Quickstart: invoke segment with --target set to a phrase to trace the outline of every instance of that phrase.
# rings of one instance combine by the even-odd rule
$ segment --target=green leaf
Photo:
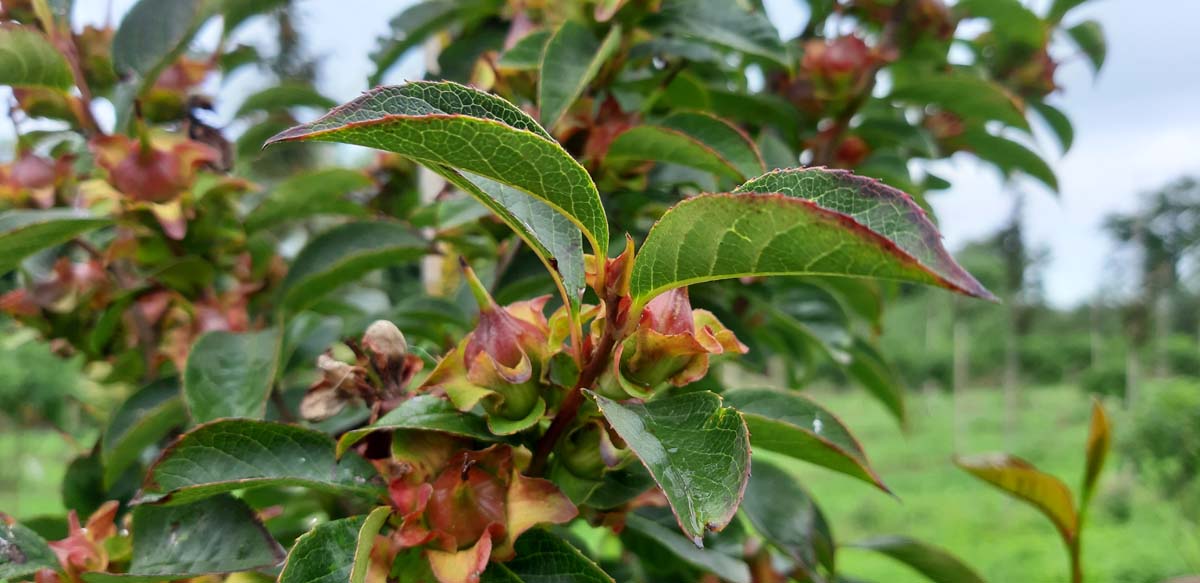
[[[1046,18],[1052,22],[1058,22],[1071,10],[1089,0],[1054,0],[1051,5]]]
[[[552,128],[567,110],[583,93],[619,44],[621,33],[620,26],[613,26],[602,41],[598,41],[587,27],[573,20],[567,20],[557,30],[546,44],[541,64],[541,72],[538,90],[538,101],[542,126]]]
[[[880,536],[856,543],[850,546],[879,552],[911,567],[934,583],[985,583],[983,578],[970,567],[945,550],[905,536]]]
[[[110,220],[96,217],[82,211],[60,208],[41,210],[11,210],[0,214],[0,276],[15,269],[24,258],[44,249],[64,243],[83,233],[109,224]]]
[[[1104,407],[1099,400],[1094,400],[1086,445],[1086,463],[1081,494],[1081,507],[1086,507],[1091,498],[1100,473],[1103,468],[1107,455],[1111,447],[1111,425]]]
[[[104,485],[111,487],[124,470],[137,460],[142,451],[165,437],[173,429],[187,423],[187,414],[180,393],[180,387],[178,378],[164,378],[146,385],[127,399],[113,415],[104,433],[101,443],[101,453],[104,469]]]
[[[438,31],[449,27],[456,22],[464,27],[470,27],[496,10],[498,2],[493,0],[432,0],[409,6],[390,21],[390,31],[379,39],[378,47],[371,53],[370,57],[376,68],[367,81],[369,86],[379,85],[390,68],[404,56],[406,52]]]
[[[751,477],[741,511],[764,539],[781,550],[801,565],[812,579],[819,565],[831,573],[835,570],[835,543],[828,522],[809,494],[799,483],[799,479],[780,466],[757,455],[753,458]],[[751,427],[752,439],[755,433]]]
[[[1107,48],[1107,43],[1102,25],[1097,20],[1087,20],[1067,29],[1068,34],[1078,47],[1082,50],[1089,60],[1095,73],[1099,72],[1106,60]]]
[[[585,284],[583,249],[583,235],[579,228],[565,216],[547,204],[517,189],[475,174],[455,172],[443,167],[441,174],[488,207],[526,241],[543,262],[573,310],[577,312]]]
[[[962,469],[1008,494],[1033,506],[1049,518],[1065,541],[1070,542],[1076,536],[1077,516],[1071,492],[1061,480],[1038,470],[1030,463],[1020,458],[1006,454],[990,454],[970,457],[957,456],[954,461]]]
[[[327,109],[337,106],[337,102],[323,95],[310,85],[291,83],[286,83],[281,85],[273,86],[248,96],[241,104],[236,112],[234,117],[242,117],[259,111],[274,112],[287,108],[300,107]]]
[[[375,508],[369,515],[350,517],[321,524],[297,539],[278,578],[278,583],[364,583],[369,563],[369,554],[376,537],[391,512],[389,507]]]
[[[1017,128],[1028,129],[1028,123],[1013,98],[1000,85],[963,70],[957,70],[950,73],[908,78],[897,82],[889,98],[919,105],[933,105],[952,112],[972,122],[999,121]]]
[[[871,179],[836,170],[804,169],[770,172],[738,188],[739,194],[703,195],[687,199],[666,212],[652,228],[636,258],[631,281],[631,291],[638,306],[667,289],[706,281],[758,275],[823,275],[895,279],[936,285],[976,297],[989,298],[993,296],[951,258],[942,246],[939,233],[919,206],[903,193]]]
[[[1041,48],[1045,43],[1047,35],[1047,26],[1034,12],[1017,0],[960,0],[955,5],[955,9],[965,12],[968,16],[987,19],[990,23],[993,34],[1002,39],[1008,39],[1032,48]]]
[[[35,30],[18,27],[8,27],[0,29],[0,84],[16,87],[45,87],[53,89],[66,90],[74,85],[73,74],[67,61],[43,35]]]
[[[209,332],[200,337],[190,349],[183,377],[183,395],[190,415],[195,422],[201,423],[220,418],[239,417],[260,419],[265,413],[267,400],[272,389],[278,362],[280,335],[274,328],[261,331],[238,333],[222,331]]]
[[[343,285],[355,281],[367,273],[386,266],[413,261],[423,256],[429,247],[426,241],[408,227],[399,223],[379,221],[375,222],[353,222],[334,227],[311,240],[298,254],[281,285],[282,308],[294,314]]]
[[[244,224],[247,231],[254,231],[274,227],[286,222],[321,215],[365,216],[366,211],[360,204],[346,199],[346,195],[373,186],[372,181],[364,172],[340,168],[332,168],[299,173],[289,178],[274,188],[266,199],[261,202],[245,219]]]
[[[1057,193],[1058,183],[1053,169],[1036,153],[1021,144],[1003,137],[991,134],[982,128],[969,128],[958,139],[980,158],[993,164],[1007,177],[1018,171],[1038,180]]]
[[[626,526],[629,532],[647,540],[669,552],[688,564],[701,570],[718,576],[721,580],[733,583],[750,583],[752,579],[746,562],[714,550],[699,548],[678,533],[650,519],[634,513],[628,513],[626,517]]]
[[[613,579],[577,549],[559,537],[543,529],[535,528],[524,533],[515,543],[515,558],[506,562],[492,562],[482,576],[481,583],[612,583]]]
[[[606,156],[611,159],[653,160],[678,164],[740,180],[761,174],[765,169],[765,165],[754,143],[736,126],[708,114],[695,112],[681,112],[669,116],[658,123],[634,127],[622,133],[612,142]]]
[[[606,216],[598,193],[588,173],[531,118],[514,106],[497,97],[453,83],[416,82],[401,86],[377,88],[312,123],[295,127],[272,138],[268,143],[309,140],[349,143],[395,152],[434,168],[446,167],[479,175],[517,189],[545,203],[564,214],[583,230],[597,256],[606,256],[609,236]]]
[[[337,446],[337,456],[341,455],[368,434],[377,431],[392,431],[411,430],[432,431],[486,441],[492,441],[496,439],[488,430],[484,419],[475,414],[459,412],[448,400],[430,395],[420,395],[407,400],[369,426],[347,432],[339,440]]]
[[[125,15],[113,38],[112,51],[114,68],[119,74],[132,72],[141,77],[143,86],[152,84],[159,73],[186,49],[187,45],[211,12],[212,3],[201,0],[139,0]]]
[[[720,531],[731,520],[741,500],[749,476],[750,446],[746,423],[734,408],[723,406],[720,396],[706,390],[647,402],[622,404],[598,395],[592,395],[601,411],[615,430],[641,460],[662,489],[683,532],[699,547],[706,530]]]
[[[845,368],[847,374],[865,388],[878,400],[883,404],[902,426],[906,424],[907,418],[904,396],[904,388],[893,368],[875,348],[861,338],[856,338],[850,349],[851,361]]]
[[[280,423],[236,419],[217,421],[201,425],[184,435],[161,454],[149,470],[136,503],[180,504],[239,489],[267,486],[300,486],[336,493],[373,497],[379,494],[375,470],[359,456],[347,456],[339,463],[335,460],[333,439],[324,433]]]
[[[871,467],[861,446],[837,416],[806,397],[797,393],[765,389],[740,389],[723,394],[726,402],[741,412],[750,432],[752,446],[757,450],[766,450],[809,462],[857,478],[888,492],[882,481]]]
[[[133,509],[132,530],[133,536],[132,557],[126,574],[88,573],[83,576],[90,583],[129,583],[135,581],[163,581],[189,578],[209,574],[219,574],[273,568],[284,559],[284,551],[260,522],[253,511],[246,503],[227,495],[220,495],[191,504],[171,507],[140,506]]]
[[[668,0],[663,3],[657,24],[660,32],[693,38],[767,60],[776,65],[786,69],[790,67],[788,52],[777,31],[762,11],[746,11],[740,3],[723,0]]]
[[[29,576],[42,569],[60,570],[60,564],[54,553],[40,536],[30,529],[18,523],[7,524],[0,520],[0,552],[0,576],[0,580],[20,580]]]
[[[1059,109],[1043,101],[1031,99],[1028,103],[1034,108],[1054,133],[1059,142],[1063,154],[1067,153],[1073,144],[1074,136],[1074,130],[1070,119]]]
[[[546,44],[552,33],[548,30],[537,30],[525,35],[510,48],[503,53],[497,61],[497,66],[501,68],[520,71],[539,69]]]
[[[224,22],[223,34],[227,37],[242,24],[254,16],[265,14],[288,4],[288,0],[220,0],[220,9]]]

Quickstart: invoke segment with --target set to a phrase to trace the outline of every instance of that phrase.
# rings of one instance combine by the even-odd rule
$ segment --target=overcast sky
[[[1186,173],[1200,174],[1200,43],[1197,39],[1200,0],[1093,0],[1070,14],[1069,22],[1095,17],[1104,25],[1109,41],[1108,62],[1096,81],[1082,58],[1072,59],[1058,70],[1057,82],[1066,89],[1052,101],[1068,113],[1076,128],[1075,147],[1061,159],[1056,142],[1045,132],[1038,133],[1042,151],[1057,171],[1062,191],[1058,197],[1026,179],[1007,186],[994,171],[962,155],[936,165],[935,172],[953,182],[953,189],[932,198],[951,249],[994,232],[1010,215],[1013,187],[1027,191],[1027,231],[1031,246],[1048,248],[1052,258],[1045,275],[1046,292],[1053,303],[1066,306],[1089,300],[1112,271],[1105,266],[1114,249],[1098,228],[1105,214],[1135,208],[1137,195]],[[323,91],[339,100],[348,100],[362,91],[372,67],[367,56],[387,27],[389,18],[412,1],[342,0],[308,0],[300,2],[298,20],[308,35],[312,53],[321,57]],[[796,0],[766,0],[772,19],[785,38],[793,36],[803,24],[804,14],[796,8]],[[389,83],[421,77],[422,57],[412,54],[389,75]],[[101,21],[104,17],[104,1],[77,2],[77,21]],[[114,12],[121,15],[134,0],[113,0]],[[239,84],[253,85],[254,79],[238,79]]]

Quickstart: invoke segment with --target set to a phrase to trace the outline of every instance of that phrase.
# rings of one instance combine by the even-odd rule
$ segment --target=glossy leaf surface
[[[280,339],[276,330],[270,329],[264,331],[239,333],[220,331],[209,332],[198,339],[189,352],[183,378],[183,395],[190,415],[195,422],[201,423],[221,418],[241,417],[246,418],[262,418],[275,379]]]
[[[471,413],[459,412],[449,400],[429,395],[420,395],[407,400],[369,426],[347,432],[338,441],[337,452],[339,456],[369,433],[377,431],[398,431],[409,430],[432,431],[487,441],[492,441],[496,439],[488,430],[484,419]],[[393,439],[403,439],[399,434]]]
[[[762,11],[746,11],[741,4],[724,0],[668,0],[662,4],[660,15],[660,28],[665,32],[699,40],[767,60],[785,68],[790,65],[787,51],[776,30]]]
[[[515,543],[516,558],[506,562],[492,562],[481,578],[481,583],[612,583],[613,579],[582,553],[565,540],[543,529],[535,528],[524,533]]]
[[[813,401],[797,393],[765,389],[740,389],[724,394],[726,402],[741,412],[750,432],[752,446],[757,450],[767,450],[818,465],[857,478],[887,491],[881,480],[871,467],[860,445],[840,419]]]
[[[712,392],[697,392],[679,396],[654,400],[644,404],[633,403],[623,404],[598,395],[594,396],[597,404],[614,429],[641,460],[663,490],[683,531],[697,546],[701,546],[704,533],[710,530],[721,530],[732,519],[746,487],[749,470],[750,444],[746,424],[735,409],[723,405],[721,398]]]
[[[268,143],[308,140],[349,143],[395,152],[433,167],[446,167],[479,175],[518,189],[563,213],[579,226],[598,254],[607,255],[608,233],[607,220],[598,193],[587,172],[534,121],[518,109],[502,99],[452,83],[417,82],[395,87],[380,87],[310,123],[290,129],[272,138]]]
[[[92,582],[115,581],[123,582],[176,580],[205,575],[273,568],[284,560],[284,551],[259,521],[255,513],[246,503],[227,495],[220,495],[187,505],[163,507],[157,506],[140,506],[134,509],[132,523],[133,542],[132,557],[127,573],[118,575],[95,573],[85,575],[85,579]]]
[[[182,504],[233,490],[267,485],[302,486],[335,493],[374,496],[379,493],[374,469],[358,456],[345,456],[340,463],[334,457],[334,440],[324,433],[280,423],[245,420],[222,420],[200,426],[187,433],[162,453],[150,469],[137,500],[142,503]]]
[[[297,539],[287,556],[287,560],[278,579],[279,583],[361,583],[365,580],[371,546],[390,513],[390,508],[377,508],[368,515],[356,516],[327,522],[319,525]]]
[[[681,202],[664,214],[651,230],[636,259],[630,288],[638,306],[667,289],[708,281],[749,276],[782,275],[833,275],[903,280],[939,286],[973,296],[990,298],[991,294],[960,268],[943,274],[912,256],[884,233],[878,233],[845,214],[824,208],[816,202],[779,194],[701,195]],[[936,230],[925,234],[937,238]],[[877,225],[886,230],[891,224]]]
[[[679,533],[653,520],[631,512],[626,518],[626,528],[635,535],[649,540],[693,567],[715,574],[723,580],[733,583],[750,583],[751,579],[750,571],[744,562],[715,550],[700,548]]]

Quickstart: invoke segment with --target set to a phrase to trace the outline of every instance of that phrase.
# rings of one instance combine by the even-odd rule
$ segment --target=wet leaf
[[[295,127],[272,138],[267,144],[292,141],[320,141],[349,143],[395,152],[438,170],[444,168],[479,175],[514,188],[545,203],[565,215],[581,228],[597,255],[607,255],[608,225],[599,195],[587,172],[533,120],[514,106],[497,97],[453,83],[414,82],[401,86],[377,88],[312,123]],[[491,208],[500,206],[495,200],[480,199]]]
[[[374,182],[363,172],[340,168],[332,168],[301,173],[289,178],[273,188],[267,197],[245,218],[244,225],[248,231],[268,229],[290,221],[305,219],[320,215],[338,215],[360,217],[366,215],[366,210],[359,204],[346,198],[348,194],[371,187]]]
[[[272,568],[284,560],[284,551],[259,521],[254,512],[246,503],[225,494],[186,505],[166,507],[140,506],[133,510],[132,528],[133,542],[132,557],[126,574],[86,573],[83,578],[90,583],[176,580],[200,576]]]
[[[944,287],[963,294],[990,299],[992,295],[954,261],[941,245],[939,233],[923,212],[905,194],[875,181],[840,171],[809,169],[771,172],[740,187],[741,194],[702,195],[685,200],[666,212],[650,231],[636,259],[630,286],[636,304],[640,305],[667,289],[713,280],[766,275],[833,275],[903,280]],[[757,191],[783,194],[753,194]]]
[[[377,535],[391,512],[389,507],[375,508],[369,515],[356,516],[328,522],[319,525],[297,539],[289,553],[278,579],[280,583],[364,583],[367,573],[370,551]]]
[[[229,417],[262,418],[266,410],[266,402],[272,389],[278,364],[280,336],[277,330],[269,329],[264,331],[239,333],[220,331],[209,332],[198,339],[189,351],[183,378],[183,395],[191,418],[198,423]]]
[[[184,425],[188,418],[180,392],[180,384],[178,378],[166,378],[150,383],[125,400],[113,415],[101,441],[101,452],[104,470],[104,484],[110,487],[147,447],[162,440],[172,429]]]
[[[610,583],[614,580],[582,553],[565,540],[543,529],[532,529],[523,534],[515,543],[516,557],[504,563],[492,562],[480,578],[482,583]]]
[[[612,143],[606,157],[611,160],[649,160],[679,164],[742,181],[765,171],[765,165],[754,143],[739,129],[728,122],[707,114],[695,112],[683,112],[673,114],[656,123],[638,126],[620,134]]]
[[[383,267],[414,261],[425,255],[429,247],[426,241],[404,224],[382,221],[344,223],[322,233],[307,243],[293,262],[281,286],[282,307],[288,312],[295,313],[342,286],[356,281],[367,273]]]
[[[945,550],[908,537],[900,536],[882,536],[859,542],[850,546],[879,552],[905,564],[923,575],[933,583],[984,583],[984,579],[966,564]]]
[[[380,493],[374,468],[355,455],[346,455],[340,463],[335,459],[333,439],[324,433],[280,423],[246,420],[221,420],[199,426],[187,433],[165,450],[151,467],[137,499],[137,503],[182,504],[229,491],[262,486],[300,486],[336,493],[372,497]]]
[[[752,447],[756,450],[766,450],[821,466],[867,482],[887,492],[886,486],[871,467],[859,443],[836,416],[813,401],[797,393],[765,389],[739,389],[723,394],[727,403],[741,412],[750,432]]]
[[[42,34],[31,29],[16,27],[0,28],[0,84],[16,87],[44,87],[53,89],[66,90],[74,85],[74,79],[69,65],[66,60]]]
[[[601,411],[615,430],[641,460],[662,489],[672,508],[681,529],[694,544],[701,547],[703,535],[710,530],[719,531],[730,522],[741,500],[749,475],[750,442],[745,422],[734,408],[723,405],[720,397],[712,392],[703,391],[646,402],[622,404],[598,395],[592,395]]]
[[[800,484],[799,479],[782,467],[763,458],[756,454],[753,460],[751,477],[741,510],[761,536],[801,565],[808,574],[815,574],[819,565],[832,574],[835,570],[835,543],[828,522],[809,494]]]
[[[0,580],[20,580],[42,569],[59,570],[59,562],[43,538],[30,529],[18,523],[7,524],[0,520]]]
[[[631,512],[626,518],[627,533],[623,533],[623,538],[631,534],[644,539],[643,544],[650,543],[675,556],[689,565],[718,576],[721,580],[733,583],[750,583],[751,575],[746,563],[738,559],[714,550],[700,548],[678,533],[652,520]]]
[[[1100,473],[1103,468],[1107,455],[1111,447],[1111,425],[1107,414],[1100,400],[1094,400],[1086,445],[1086,462],[1084,478],[1081,494],[1081,506],[1086,506],[1090,500]]]
[[[1069,542],[1075,537],[1077,525],[1077,515],[1072,495],[1068,487],[1059,479],[1036,469],[1032,464],[1020,458],[1005,454],[989,454],[987,455],[955,458],[955,463],[964,470],[1010,495],[1035,507],[1050,519],[1064,540]]]
[[[573,103],[580,97],[619,44],[621,30],[619,26],[613,26],[603,40],[597,40],[588,27],[573,20],[566,20],[555,32],[545,45],[541,63],[541,72],[538,90],[538,101],[540,112],[540,120],[544,128],[552,128]]]
[[[459,412],[448,400],[430,395],[420,395],[407,400],[369,426],[347,432],[339,440],[337,446],[337,456],[341,455],[368,434],[377,431],[394,431],[401,432],[410,430],[431,431],[486,441],[493,441],[497,438],[489,432],[483,418],[475,414]],[[403,439],[399,432],[394,439]]]
[[[24,258],[44,249],[64,243],[83,233],[109,224],[110,220],[93,216],[87,212],[70,209],[49,209],[45,210],[11,210],[0,214],[0,276],[15,269]]]

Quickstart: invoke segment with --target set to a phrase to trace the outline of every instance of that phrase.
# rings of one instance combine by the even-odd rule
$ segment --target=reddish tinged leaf
[[[1094,400],[1086,447],[1086,466],[1081,498],[1081,506],[1086,506],[1090,500],[1099,475],[1102,470],[1109,450],[1111,446],[1111,425],[1105,409],[1099,400]]]
[[[1036,469],[1032,464],[1020,458],[1005,454],[986,455],[954,458],[955,464],[966,471],[1014,497],[1032,505],[1049,518],[1068,544],[1076,536],[1077,515],[1072,495],[1068,487],[1059,479]]]
[[[924,210],[908,194],[874,179],[856,175],[849,171],[819,168],[777,170],[763,175],[740,186],[735,193],[777,193],[814,202],[824,209],[846,215],[863,227],[890,241],[893,245],[943,281],[942,285],[968,295],[990,299],[995,298],[953,259],[943,246],[941,235]]]
[[[949,271],[924,264],[889,237],[866,226],[849,215],[825,208],[815,201],[778,194],[710,194],[687,199],[669,210],[651,230],[637,257],[631,279],[631,289],[636,307],[669,289],[701,282],[750,276],[783,275],[818,275],[883,278],[935,285],[972,296],[993,299],[992,295],[960,267]],[[934,230],[923,235],[937,237]],[[939,243],[935,249],[944,252]]]

